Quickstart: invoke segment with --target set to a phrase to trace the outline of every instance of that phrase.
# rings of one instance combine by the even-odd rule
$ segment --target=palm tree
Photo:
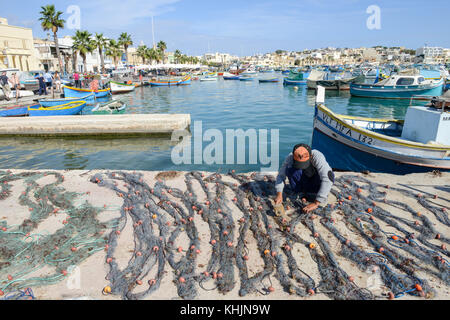
[[[125,51],[127,64],[128,64],[128,53],[127,51],[129,46],[133,45],[133,42],[130,35],[126,33],[122,33],[119,38],[118,41],[119,45],[123,46],[123,47]]]
[[[75,35],[73,38],[74,43],[72,49],[73,47],[73,50],[79,53],[83,60],[84,70],[84,72],[87,72],[87,64],[86,62],[87,54],[92,52],[95,48],[95,46],[94,42],[91,38],[91,34],[87,31],[83,31],[77,30]]]
[[[119,60],[122,55],[121,45],[117,42],[114,40],[110,40],[107,48],[105,54],[113,59],[116,69],[117,67]]]
[[[159,41],[157,45],[158,52],[159,50],[160,52],[162,57],[162,61],[164,64],[165,52],[166,48],[167,50],[167,46],[166,43],[163,41]]]
[[[101,61],[101,67],[102,73],[105,73],[105,67],[104,60],[103,51],[106,47],[108,44],[108,39],[103,36],[103,33],[98,34],[97,32],[94,37],[93,42],[98,49]]]
[[[142,45],[137,48],[136,53],[138,57],[142,58],[143,64],[145,64],[147,56],[147,52],[148,48],[146,45]]]
[[[153,64],[153,61],[155,61],[159,62],[160,58],[160,52],[157,50],[153,48],[147,48],[146,53],[146,58],[149,59],[152,64]]]
[[[38,19],[41,21],[41,25],[44,31],[50,30],[53,32],[55,45],[60,69],[59,71],[63,74],[63,65],[60,52],[57,35],[59,28],[64,28],[65,20],[59,17],[64,13],[56,10],[54,5],[41,6],[41,13],[40,11],[41,17]]]
[[[175,56],[176,63],[179,63],[179,60],[181,56],[181,51],[177,49],[174,53],[174,58]]]

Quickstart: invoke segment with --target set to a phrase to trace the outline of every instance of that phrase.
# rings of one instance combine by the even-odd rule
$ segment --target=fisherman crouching
[[[326,205],[328,200],[328,196],[334,181],[335,176],[324,155],[319,150],[311,150],[310,146],[306,144],[298,144],[293,148],[293,152],[288,155],[279,171],[276,182],[276,186],[277,196],[275,200],[275,205],[283,204],[283,193],[286,177],[288,178],[291,190],[299,195],[305,204],[307,200],[312,202],[303,208],[303,212],[309,213],[316,209],[321,205]]]

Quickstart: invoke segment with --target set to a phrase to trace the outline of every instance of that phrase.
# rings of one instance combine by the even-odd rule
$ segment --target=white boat
[[[111,92],[114,94],[121,93],[125,93],[130,92],[135,90],[135,85],[133,84],[126,84],[113,81],[110,81]]]
[[[377,119],[335,114],[324,105],[324,92],[323,87],[319,87],[319,93],[315,110],[312,148],[319,150],[324,154],[332,168],[342,170],[359,172],[364,171],[389,173],[394,174],[406,174],[420,172],[430,172],[434,170],[450,171],[450,117],[450,113],[443,108],[439,109],[429,106],[416,106],[408,108],[405,120],[385,119]]]
[[[203,78],[200,78],[200,81],[217,81],[218,79],[217,77],[213,77],[207,76]]]

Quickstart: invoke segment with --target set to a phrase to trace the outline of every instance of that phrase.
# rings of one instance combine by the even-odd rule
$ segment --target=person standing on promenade
[[[283,200],[283,196],[284,182],[287,176],[289,181],[291,190],[301,196],[304,204],[308,198],[314,201],[303,208],[303,212],[309,213],[318,208],[320,204],[326,204],[335,176],[324,155],[319,150],[311,150],[311,146],[304,144],[298,144],[293,148],[293,152],[289,154],[279,171],[276,181],[276,186],[277,196],[275,200],[276,205],[282,204]]]
[[[8,77],[6,76],[6,72],[2,72],[2,73],[0,76],[0,85],[4,94],[6,100],[9,101],[10,101],[10,97],[11,91]]]
[[[80,77],[80,76],[76,70],[73,75],[73,78],[75,83],[75,87],[77,88],[81,88]]]
[[[17,102],[20,97],[20,81],[18,76],[16,72],[15,72],[13,73],[12,73],[11,79],[9,79],[10,84],[11,82],[11,88],[15,90],[16,98],[16,100]]]
[[[58,71],[56,71],[54,75],[55,88],[58,93],[62,92],[61,91],[61,78]]]
[[[44,75],[44,79],[47,90],[48,88],[52,94],[53,92],[53,78],[51,74],[47,71]]]
[[[39,82],[39,95],[42,95],[44,93],[46,96],[47,94],[46,86],[44,78],[41,74],[37,73],[36,73],[35,77]]]

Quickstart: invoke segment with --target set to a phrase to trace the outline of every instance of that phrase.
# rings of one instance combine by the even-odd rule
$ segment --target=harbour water
[[[280,79],[279,83],[258,83],[258,81],[227,81],[207,82],[193,81],[190,86],[168,87],[141,87],[129,94],[120,95],[113,97],[127,102],[127,113],[139,114],[156,113],[191,113],[192,124],[201,120],[203,130],[217,129],[224,133],[226,129],[269,129],[268,149],[270,154],[270,129],[279,129],[279,158],[281,162],[297,142],[311,143],[315,99],[314,92],[301,85],[297,89],[292,86],[283,87],[281,74],[277,74]],[[176,143],[170,141],[170,137],[147,137],[114,139],[46,138],[0,138],[0,167],[20,169],[89,169],[138,170],[185,170],[226,171],[232,168],[239,172],[248,172],[260,169],[261,164],[189,164],[175,165],[171,159],[171,150]],[[403,119],[409,104],[409,100],[382,100],[351,97],[348,92],[338,92],[328,91],[326,95],[326,106],[336,113],[367,117]],[[204,142],[203,147],[211,143]],[[84,112],[89,113],[89,107]]]

